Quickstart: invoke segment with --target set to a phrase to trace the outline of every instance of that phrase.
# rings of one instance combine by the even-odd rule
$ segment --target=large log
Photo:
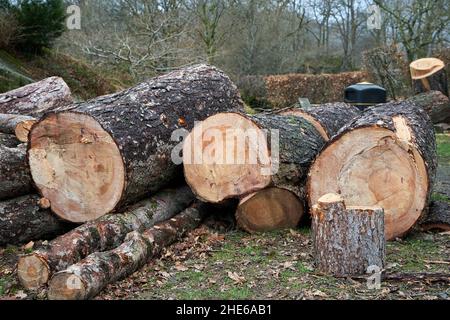
[[[28,194],[33,190],[31,175],[26,159],[26,145],[19,145],[18,147],[12,148],[0,145],[0,200],[9,199]]]
[[[0,133],[0,146],[8,147],[10,148],[14,148],[18,146],[18,145],[22,143],[17,139],[15,135]]]
[[[41,209],[38,204],[40,198],[36,195],[28,195],[22,197],[0,202],[0,246],[9,245],[18,245],[26,243],[30,241],[39,240],[47,240],[70,229],[72,225],[60,220],[48,210]]]
[[[0,133],[14,134],[20,142],[28,142],[28,134],[33,124],[36,123],[36,119],[32,117],[22,115],[6,114],[0,114]]]
[[[195,121],[199,121],[219,112],[241,110],[243,106],[238,90],[228,77],[218,69],[205,65],[198,65],[179,70],[147,81],[125,91],[99,98],[83,103],[65,107],[43,117],[31,130],[28,155],[32,176],[37,187],[43,196],[50,200],[52,211],[64,219],[76,222],[89,221],[111,212],[148,194],[157,191],[172,181],[183,170],[171,158],[171,153],[179,142],[170,138],[176,129],[192,129]]]
[[[0,94],[0,113],[7,114],[17,114],[38,117],[56,108],[73,102],[69,88],[62,78],[56,77],[51,77],[5,93]]]
[[[384,104],[373,107],[342,129],[327,145],[315,161],[311,168],[307,186],[310,205],[314,205],[322,195],[330,193],[341,194],[349,206],[375,206],[384,208],[385,212],[386,239],[390,240],[405,234],[412,228],[425,211],[429,201],[436,170],[436,145],[433,127],[429,117],[423,109],[407,101]]]
[[[448,85],[448,79],[447,74],[445,68],[445,63],[439,59],[433,58],[424,58],[414,61],[410,65],[411,76],[413,81],[413,89],[416,94],[434,90],[442,92],[444,95],[449,96]]]
[[[326,141],[338,133],[339,130],[341,129],[353,119],[362,114],[361,112],[357,107],[344,103],[327,103],[329,104],[318,105],[303,109],[298,107],[291,108],[283,110],[280,114],[299,116],[304,118],[316,127]]]
[[[380,271],[384,268],[386,251],[385,246],[384,221],[384,213],[382,208],[368,207],[346,207],[343,198],[336,194],[327,194],[319,199],[312,211],[312,232],[315,266],[318,271],[340,277],[365,274],[369,266],[377,266]]]
[[[238,226],[242,229],[250,233],[266,232],[297,227],[304,213],[304,202],[291,192],[287,190],[279,188],[268,188],[248,196],[241,200],[236,213],[236,218]]]
[[[324,145],[325,141],[312,124],[300,117],[269,114],[263,114],[252,116],[235,113],[220,113],[207,119],[194,128],[185,140],[183,148],[183,162],[186,181],[197,196],[206,202],[217,203],[229,198],[240,198],[271,186],[291,191],[302,200],[304,196],[303,183],[310,165],[312,161]]]
[[[194,196],[187,186],[178,189],[163,191],[149,199],[141,201],[122,214],[107,215],[95,221],[88,222],[50,242],[45,246],[19,258],[18,267],[18,277],[22,285],[28,289],[36,289],[47,283],[49,278],[53,273],[64,269],[94,252],[109,250],[121,244],[128,233],[134,231],[142,231],[162,221],[169,219],[187,207],[194,200]]]
[[[433,201],[429,208],[428,213],[420,223],[421,229],[425,231],[433,230],[450,231],[450,203],[442,201]]]
[[[91,298],[96,295],[109,284],[121,279],[133,273],[141,267],[149,260],[157,255],[166,247],[185,235],[188,232],[199,226],[207,212],[207,206],[200,203],[189,208],[173,218],[148,229],[144,233],[133,232],[128,235],[124,243],[115,249],[110,251],[92,254],[85,259],[63,271],[56,273],[52,278],[49,284],[48,300],[82,300]]]
[[[445,123],[450,123],[450,99],[441,92],[439,91],[429,91],[413,96],[407,100],[418,105],[425,109],[425,110],[429,115],[431,119],[434,124]]]

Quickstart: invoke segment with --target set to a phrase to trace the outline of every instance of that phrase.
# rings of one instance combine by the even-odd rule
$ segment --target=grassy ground
[[[337,279],[314,272],[309,227],[258,235],[251,235],[238,231],[219,233],[210,228],[204,226],[190,234],[182,241],[166,249],[160,259],[152,261],[141,270],[124,280],[107,287],[96,299],[297,299],[450,299],[450,288],[448,283],[418,278],[400,281],[383,281],[380,290],[369,290],[365,279]],[[416,231],[403,240],[387,243],[387,272],[399,274],[438,273],[450,278],[450,233],[424,233]],[[17,255],[24,252],[23,248],[10,247],[0,250],[0,299],[46,299],[46,289],[37,292],[24,292],[17,282],[16,271]],[[448,174],[450,165],[450,137],[446,135],[438,135],[440,165]],[[436,200],[450,201],[439,189],[432,197]],[[447,179],[445,173],[439,179]]]

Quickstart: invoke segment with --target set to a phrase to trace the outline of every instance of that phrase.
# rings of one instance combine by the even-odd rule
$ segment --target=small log
[[[351,122],[329,141],[311,167],[307,184],[308,196],[310,207],[315,204],[322,195],[330,193],[341,194],[349,206],[367,206],[382,207],[385,212],[385,221],[386,239],[391,240],[404,235],[419,221],[428,206],[436,170],[437,158],[435,137],[432,123],[427,113],[416,105],[408,101],[383,104],[370,108],[362,115]]]
[[[247,196],[241,201],[236,212],[236,218],[238,226],[242,229],[250,233],[266,232],[297,227],[304,213],[304,203],[294,194],[287,190],[279,188],[269,188]]]
[[[26,115],[35,117],[39,117],[52,110],[59,107],[73,102],[69,88],[62,78],[56,77],[51,77],[45,79],[5,93],[0,94],[0,113],[7,114],[11,114]]]
[[[382,208],[368,207],[346,207],[343,198],[336,194],[327,194],[319,199],[318,203],[312,209],[312,233],[315,264],[318,271],[340,277],[350,275],[360,275],[366,273],[369,266],[377,266],[382,270],[385,264],[385,246],[384,213]]]
[[[104,288],[109,284],[124,278],[130,275],[143,266],[147,261],[156,256],[166,247],[173,243],[182,237],[188,232],[198,227],[207,213],[206,204],[197,204],[183,211],[183,212],[171,219],[161,223],[141,233],[137,232],[133,232],[127,235],[125,242],[115,249],[105,252],[99,252],[92,254],[78,263],[66,269],[55,274],[49,283],[48,300],[84,300],[95,297]]]
[[[15,135],[9,134],[5,134],[0,132],[0,146],[2,146],[10,148],[16,148],[21,142],[18,140],[17,139]]]
[[[26,145],[21,145],[15,148],[10,148],[0,145],[0,200],[10,199],[24,195],[29,194],[33,189],[32,181],[30,171],[26,159]]]
[[[14,134],[20,142],[28,142],[28,135],[31,128],[33,124],[37,122],[35,118],[27,116],[20,115],[6,114],[0,114],[0,133]]]
[[[29,241],[44,240],[50,239],[55,236],[69,230],[73,225],[67,223],[62,221],[56,217],[48,210],[42,210],[38,205],[39,196],[35,195],[29,195],[0,202],[0,246],[11,245],[20,245],[28,243]]]
[[[36,289],[47,283],[50,276],[55,272],[62,270],[79,261],[93,252],[109,250],[121,244],[128,233],[134,231],[142,231],[162,221],[169,219],[187,207],[194,200],[194,196],[187,186],[178,189],[163,191],[149,199],[141,201],[129,209],[125,213],[108,215],[91,222],[86,223],[59,237],[50,242],[45,246],[19,258],[18,267],[18,277],[21,284],[27,289]]]
[[[283,110],[280,114],[299,116],[310,122],[319,132],[326,141],[338,133],[338,131],[356,117],[361,115],[361,111],[357,107],[344,103],[327,103],[329,104],[318,105],[303,109],[296,107]]]
[[[407,100],[418,105],[424,108],[429,115],[431,119],[434,124],[445,123],[450,123],[450,99],[441,92],[439,91],[429,91],[413,96]]]
[[[243,105],[237,88],[223,72],[211,66],[199,65],[179,70],[147,81],[125,91],[65,107],[43,117],[31,130],[28,157],[33,179],[42,196],[50,200],[52,212],[69,221],[80,222],[90,221],[121,208],[165,187],[177,177],[182,175],[182,167],[172,160],[172,151],[179,145],[179,141],[171,138],[175,130],[192,129],[195,122],[219,112],[243,110]]]
[[[439,91],[448,97],[449,96],[448,85],[448,79],[447,74],[445,68],[445,63],[439,59],[433,58],[425,58],[414,61],[410,65],[411,76],[413,81],[413,89],[416,94],[425,92],[433,90]]]
[[[433,201],[429,208],[428,213],[420,223],[420,226],[423,231],[436,230],[446,231],[450,231],[450,204],[446,202],[440,201]]]
[[[304,197],[303,187],[307,172],[311,163],[326,142],[312,124],[301,117],[270,114],[261,114],[252,116],[235,113],[221,113],[208,118],[195,127],[185,140],[183,148],[183,162],[186,181],[198,198],[206,202],[219,203],[226,199],[241,198],[268,187],[282,188],[291,191],[300,198]]]

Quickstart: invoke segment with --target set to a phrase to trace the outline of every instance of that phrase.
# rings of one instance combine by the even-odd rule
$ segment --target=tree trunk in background
[[[69,88],[62,78],[56,77],[51,77],[25,86],[2,94],[0,94],[0,113],[9,114],[14,114],[27,115],[35,117],[39,117],[46,113],[58,107],[69,104],[73,102]]]
[[[26,159],[26,145],[20,145],[14,148],[9,148],[0,144],[0,200],[10,199],[30,193],[33,189],[32,181],[29,168]]]
[[[320,197],[329,193],[339,193],[349,206],[372,206],[384,208],[386,220],[386,239],[391,240],[404,235],[415,225],[427,208],[435,176],[437,160],[435,136],[432,123],[424,110],[407,101],[379,105],[370,109],[343,128],[338,135],[331,139],[311,167],[307,188],[311,207],[316,204]]]
[[[28,134],[33,124],[36,123],[36,119],[32,117],[20,115],[6,114],[0,114],[0,132],[8,134],[14,134],[20,142],[28,142]]]
[[[50,201],[52,211],[64,219],[76,222],[89,221],[111,212],[146,195],[159,190],[167,185],[182,173],[182,168],[171,159],[172,151],[180,142],[170,139],[176,129],[192,129],[195,122],[217,113],[227,111],[242,111],[243,105],[237,88],[223,72],[211,66],[197,65],[154,78],[125,91],[95,99],[88,102],[60,108],[57,112],[49,114],[39,121],[31,130],[28,157],[33,178],[41,194]]]
[[[312,232],[315,264],[318,271],[340,277],[365,274],[369,266],[378,266],[381,272],[385,264],[385,247],[384,214],[382,208],[357,207],[346,207],[343,198],[336,194],[329,194],[320,198],[312,211]]]
[[[40,198],[36,195],[28,195],[22,197],[0,202],[0,246],[9,245],[20,245],[35,240],[42,240],[49,239],[54,236],[68,231],[73,225],[67,223],[62,221],[52,214],[51,211],[41,209],[38,204]]]
[[[144,265],[147,261],[156,256],[165,248],[182,237],[188,232],[198,227],[207,213],[207,209],[205,204],[197,204],[183,211],[183,212],[171,219],[161,223],[141,233],[135,232],[130,233],[125,240],[125,242],[115,249],[110,251],[94,253],[78,263],[63,271],[56,273],[52,278],[49,284],[48,298],[51,300],[83,300],[91,298],[95,296],[104,288],[109,284],[130,275]]]
[[[445,123],[450,123],[450,102],[449,98],[439,91],[429,91],[413,96],[407,100],[418,105],[424,108],[429,115],[431,119],[434,124]]]
[[[304,109],[296,107],[286,109],[281,111],[281,115],[292,115],[302,117],[311,123],[319,132],[326,141],[327,141],[339,132],[338,131],[355,118],[361,114],[361,112],[358,108],[348,104],[347,103],[336,103],[331,103],[313,106],[309,108]]]
[[[433,201],[430,206],[428,213],[420,223],[420,227],[425,231],[433,230],[450,231],[450,204],[446,202],[440,201]]]
[[[184,209],[195,199],[188,187],[182,187],[178,189],[163,191],[149,199],[139,202],[122,214],[107,215],[95,221],[86,223],[68,233],[56,238],[45,246],[28,255],[23,256],[19,259],[18,268],[18,277],[22,285],[28,289],[35,289],[45,284],[48,280],[52,273],[62,270],[75,263],[94,252],[108,250],[120,245],[128,233],[134,231],[141,232],[157,223],[169,219]]]
[[[304,196],[304,182],[311,163],[326,142],[312,124],[300,117],[269,114],[261,114],[252,116],[235,113],[220,113],[205,120],[194,129],[186,139],[183,148],[183,162],[186,181],[197,196],[206,202],[217,203],[230,198],[240,198],[271,186],[285,189],[292,192],[302,200]]]

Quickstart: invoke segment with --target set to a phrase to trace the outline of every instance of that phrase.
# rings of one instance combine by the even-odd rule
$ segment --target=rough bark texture
[[[355,118],[361,115],[361,111],[356,107],[345,103],[327,103],[329,104],[316,105],[309,108],[303,109],[297,107],[284,110],[282,114],[288,115],[307,116],[305,117],[308,121],[310,117],[317,122],[326,134],[324,137],[327,141],[339,132],[338,131]]]
[[[0,94],[0,113],[9,114],[18,114],[39,117],[45,113],[59,107],[73,102],[70,90],[64,80],[58,77],[51,77],[8,92]]]
[[[0,114],[0,133],[14,134],[20,142],[28,142],[28,134],[31,127],[36,121],[36,119],[32,117],[22,115],[4,114]]]
[[[318,271],[336,276],[358,275],[366,273],[368,266],[377,266],[382,270],[385,263],[385,247],[384,214],[382,208],[346,208],[344,201],[341,197],[335,194],[329,194],[319,199],[318,204],[314,206],[312,213],[312,231],[315,263]]]
[[[23,256],[19,259],[18,270],[18,276],[21,283],[26,289],[35,289],[46,283],[52,273],[62,270],[75,263],[94,252],[108,250],[121,244],[128,232],[137,231],[141,232],[157,223],[169,219],[184,209],[194,200],[194,196],[187,186],[178,189],[163,191],[149,199],[141,201],[122,214],[107,215],[95,221],[86,223],[68,233],[57,238],[41,248],[28,255]]]
[[[10,148],[0,145],[0,200],[9,199],[30,193],[33,189],[31,175],[26,159],[26,145],[21,145],[15,148]]]
[[[371,205],[383,207],[387,218],[386,225],[387,239],[391,240],[406,234],[420,218],[428,205],[435,176],[437,161],[435,136],[432,124],[428,115],[423,109],[408,101],[400,101],[374,106],[346,126],[332,139],[328,143],[314,163],[311,169],[307,186],[310,204],[314,205],[323,194],[332,193],[342,194],[348,204],[352,206],[360,206]],[[363,165],[357,165],[353,157],[363,164],[370,164],[370,170]],[[397,166],[390,160],[394,160],[402,164]],[[370,194],[372,200],[362,199]],[[388,194],[387,190],[395,189],[396,191]],[[399,206],[400,201],[405,207]],[[389,161],[384,160],[389,155]],[[345,153],[342,146],[346,146]],[[364,191],[359,187],[365,187]]]
[[[171,160],[171,151],[180,142],[171,140],[172,131],[179,129],[192,129],[195,121],[200,121],[211,115],[225,111],[239,111],[244,108],[237,88],[223,72],[211,66],[198,65],[179,70],[147,81],[125,91],[95,99],[87,102],[61,108],[55,113],[49,114],[34,126],[30,134],[29,159],[33,158],[34,144],[34,133],[46,129],[38,127],[43,123],[51,122],[64,114],[83,114],[92,118],[112,137],[119,150],[124,166],[124,187],[120,187],[119,198],[112,211],[160,189],[168,184],[182,169]],[[34,180],[41,193],[53,203],[54,199],[43,191],[47,186],[41,185],[37,180],[33,169],[40,171],[41,160],[35,163],[30,160],[30,165]],[[64,199],[57,200],[62,203]],[[52,210],[58,214],[54,209],[52,204]]]
[[[49,284],[48,298],[51,300],[82,300],[91,298],[96,295],[109,284],[128,276],[144,265],[147,261],[160,253],[163,248],[168,246],[182,237],[188,232],[198,227],[206,214],[207,210],[205,204],[197,204],[185,210],[181,213],[173,218],[148,229],[142,233],[137,232],[133,232],[127,235],[125,242],[115,249],[105,252],[93,254],[76,264],[63,271],[56,273],[52,278]]]
[[[417,94],[433,90],[441,92],[448,97],[449,96],[448,85],[448,79],[447,74],[445,69],[442,69],[424,79],[420,79],[414,80],[413,78],[413,85],[414,93]]]
[[[0,133],[0,146],[2,146],[10,148],[14,148],[18,146],[21,142],[13,135],[9,134]]]
[[[52,214],[51,211],[41,209],[38,204],[39,196],[35,195],[28,195],[22,197],[0,202],[0,246],[11,245],[20,245],[35,240],[47,240],[70,229],[73,225],[67,223],[62,221]]]
[[[434,124],[443,123],[450,123],[450,102],[449,98],[439,91],[431,91],[423,93],[413,96],[407,100],[418,105],[425,109],[425,110],[429,115],[431,119]]]
[[[304,204],[303,199],[300,199],[291,192],[287,190],[276,188],[269,188],[258,192],[243,199],[240,203],[236,212],[236,218],[237,224],[241,229],[251,233],[265,232],[293,228],[297,227],[304,213]]]
[[[446,202],[438,201],[433,201],[430,206],[428,213],[420,223],[421,230],[437,230],[450,231],[450,204]]]

